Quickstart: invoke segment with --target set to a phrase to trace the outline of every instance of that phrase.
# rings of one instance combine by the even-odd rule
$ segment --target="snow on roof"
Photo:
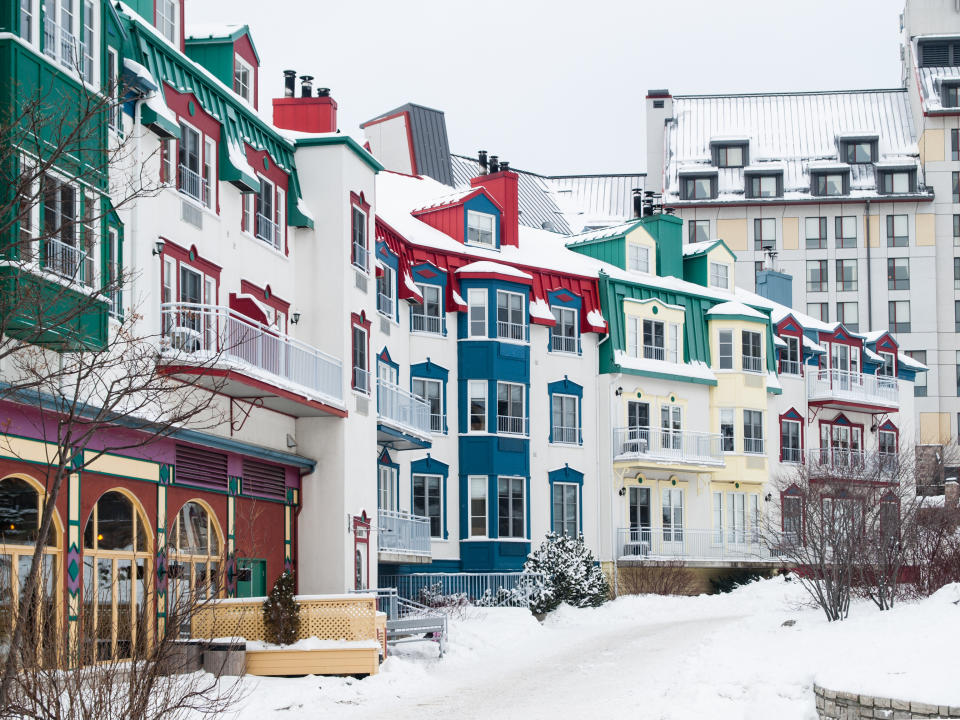
[[[783,387],[776,372],[771,371],[767,371],[767,388],[778,389],[782,391]]]
[[[482,191],[480,188],[470,187],[451,193],[447,193],[420,207],[410,210],[415,213],[455,204],[465,199],[470,196]]]
[[[887,169],[915,168],[918,163],[916,158],[905,156],[893,156],[881,159],[874,163],[877,168]]]
[[[919,156],[907,92],[902,89],[842,91],[766,94],[674,96],[673,118],[666,126],[665,145],[664,202],[678,202],[679,175],[688,170],[702,172],[712,164],[711,140],[724,135],[750,136],[750,167],[770,161],[783,163],[784,197],[775,201],[810,198],[811,185],[809,164],[825,161],[835,165],[840,161],[838,139],[858,128],[877,126],[879,159],[894,156]],[[720,168],[718,176],[718,201],[744,201],[744,168]],[[877,196],[875,166],[864,164],[851,167],[851,196]]]
[[[613,226],[598,229],[577,234],[570,237],[567,244],[575,244],[619,236],[629,232],[639,225],[639,221],[636,220],[631,222],[618,224]]]
[[[803,337],[803,344],[805,349],[815,353],[822,354],[826,354],[826,349],[805,335]]]
[[[675,375],[700,379],[716,381],[716,376],[705,363],[698,361],[691,361],[687,363],[676,363],[648,358],[643,358],[631,356],[618,348],[614,354],[614,362],[622,367],[645,372]]]
[[[655,303],[661,305],[666,308],[676,310],[683,312],[685,311],[685,307],[681,305],[671,304],[664,302],[660,297],[652,297],[643,299],[626,297],[622,299],[624,303],[634,303],[640,305],[644,305],[650,303]]]
[[[903,353],[898,353],[898,362],[899,364],[917,372],[923,372],[928,371],[929,368],[924,364]]]
[[[225,38],[231,36],[245,27],[243,24],[227,24],[207,23],[191,24],[187,25],[186,38]]]
[[[774,173],[783,173],[786,167],[785,163],[776,160],[764,162],[749,164],[743,168],[743,172],[750,174],[765,173],[763,172]]]
[[[785,340],[778,336],[774,334],[773,339],[775,346],[785,348],[789,347],[788,346]]]
[[[851,168],[850,164],[829,159],[827,160],[815,160],[807,162],[807,168],[812,171],[825,171],[848,172]]]
[[[733,301],[718,304],[707,311],[707,315],[713,316],[734,315],[741,315],[754,318],[761,320],[766,320],[766,316],[759,312],[739,302]]]
[[[516,268],[504,264],[491,261],[478,261],[462,266],[456,270],[456,274],[465,273],[493,273],[521,278],[528,280],[532,279],[531,275]]]
[[[682,249],[682,254],[685,256],[694,256],[708,251],[720,243],[720,239],[711,239],[713,240],[701,241],[684,245]]]
[[[555,318],[549,305],[546,301],[541,298],[537,297],[530,304],[530,313],[531,317],[539,318],[544,320],[555,321]]]
[[[601,313],[597,310],[594,309],[589,311],[587,315],[587,322],[593,327],[605,329],[607,324]]]

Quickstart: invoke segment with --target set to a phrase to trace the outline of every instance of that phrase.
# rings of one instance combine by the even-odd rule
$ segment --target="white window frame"
[[[497,303],[497,340],[502,341],[527,343],[526,305],[526,299],[522,293],[498,289],[496,293]],[[507,321],[500,320],[499,313],[501,297],[506,297]],[[515,322],[512,318],[515,307],[513,303],[514,299],[519,300],[519,306],[520,322]]]
[[[713,529],[712,542],[713,546],[719,546],[723,544],[724,530],[724,516],[723,493],[718,491],[712,492],[711,505]]]
[[[727,538],[729,543],[742,544],[747,541],[747,504],[746,493],[741,491],[726,492],[727,508]]]
[[[780,363],[780,374],[801,375],[802,358],[800,348],[800,338],[788,335],[782,338],[787,346],[783,357]],[[792,359],[795,351],[796,360]]]
[[[681,325],[677,323],[670,323],[668,326],[667,349],[666,347],[668,361],[674,363],[682,363],[683,359],[682,340]]]
[[[628,270],[645,273],[650,273],[650,248],[646,246],[633,243],[628,243]]]
[[[505,435],[524,436],[527,434],[526,412],[526,386],[522,383],[506,381],[497,381],[497,433]],[[507,386],[520,389],[520,395],[521,415],[500,415],[499,410],[499,400],[500,390],[502,386]],[[507,419],[506,423],[507,429],[501,430],[501,418]],[[510,399],[508,404],[513,404],[514,394],[512,391],[508,393]],[[517,420],[520,420],[520,430],[516,430]]]
[[[642,348],[642,318],[629,316],[626,318],[627,324],[627,354],[631,357],[637,358],[641,356]]]
[[[276,223],[277,203],[277,187],[275,183],[262,175],[258,175],[258,179],[261,186],[260,192],[254,194],[254,211],[252,216],[253,226],[253,236],[258,240],[277,250],[281,250],[280,230]],[[271,237],[265,237],[261,234],[260,221],[261,217],[269,223],[269,233]],[[265,207],[262,199],[266,196],[270,196],[271,204],[269,216],[264,213]]]
[[[556,533],[576,538],[579,534],[580,520],[579,506],[580,502],[580,487],[577,483],[563,482],[552,482],[550,499],[553,519],[551,530]],[[573,489],[572,507],[568,507],[568,500],[566,490]],[[558,518],[557,507],[557,494],[560,490],[560,503],[561,517]],[[568,534],[566,526],[572,522],[573,532]],[[572,510],[572,518],[567,517]],[[558,533],[558,523],[560,528]]]
[[[428,385],[436,387],[436,395],[438,402],[438,413],[430,413],[430,429],[433,434],[440,434],[444,433],[445,416],[443,402],[443,383],[440,379],[419,377],[414,376],[411,380],[413,394],[421,397],[428,402],[429,408],[430,399],[426,393]],[[422,385],[424,394],[419,394],[413,389],[419,381]]]
[[[733,329],[718,331],[718,368],[722,370],[734,370],[734,365],[735,351]],[[724,355],[724,345],[729,346],[730,350],[728,355]],[[724,363],[725,358],[729,358],[729,366],[725,368]],[[726,336],[730,340],[725,340]]]
[[[444,312],[442,287],[438,285],[417,283],[418,290],[423,298],[424,303],[416,303],[410,308],[411,320],[411,332],[439,335],[443,335],[443,318]],[[435,292],[437,310],[436,314],[429,314],[427,300],[428,288],[431,294]],[[415,313],[414,308],[418,306],[422,309],[422,313]],[[420,327],[416,327],[417,323],[416,318],[423,318],[419,321]]]
[[[745,454],[764,454],[764,411],[747,408],[743,410],[743,445]],[[748,427],[753,427],[752,424],[748,426],[748,417],[748,413],[758,413],[760,418],[759,427],[759,437],[753,436],[748,437],[747,432]]]
[[[789,464],[798,464],[802,462],[802,437],[803,427],[801,422],[797,420],[782,419],[781,422],[780,436],[781,448],[780,457],[781,455],[781,462]],[[797,428],[797,448],[788,448],[783,445],[783,428],[787,425],[795,425]],[[795,456],[788,458],[786,452],[796,453]]]
[[[20,19],[20,37],[26,42],[34,46],[38,46],[39,12],[39,0],[18,0],[18,11]],[[25,36],[23,33],[23,22],[25,15],[29,23],[29,31]]]
[[[719,424],[721,439],[721,451],[725,453],[732,453],[736,451],[736,413],[735,408],[719,408]],[[729,449],[727,449],[726,438],[723,433],[725,425],[730,428],[730,439]]]
[[[489,507],[488,476],[468,476],[469,499],[468,512],[468,537],[473,538],[487,538],[489,531]],[[483,504],[483,512],[482,516],[474,512],[474,500],[482,500]],[[478,533],[474,531],[474,521],[482,517],[483,521],[483,533]]]
[[[552,306],[551,310],[555,320],[555,325],[551,332],[550,352],[556,352],[577,355],[579,350],[578,309],[560,306]],[[567,325],[565,319],[568,315],[572,321],[568,325],[573,329],[573,335],[568,335],[556,332],[557,328]]]
[[[368,214],[364,209],[355,203],[351,203],[350,224],[351,262],[353,266],[364,273],[369,272],[370,245],[368,235]],[[358,238],[357,231],[358,226],[362,232],[362,238]],[[362,221],[358,220],[357,215],[361,217]]]
[[[202,174],[207,187],[206,207],[211,210],[215,209],[217,181],[217,156],[216,143],[214,139],[203,135],[203,155],[201,160]]]
[[[179,45],[179,4],[174,0],[156,0],[156,17],[157,21],[155,26],[160,35],[175,46]]]
[[[119,56],[116,50],[111,47],[106,48],[107,66],[107,78],[108,90],[111,94],[110,101],[111,105],[108,109],[108,127],[113,131],[117,133],[122,132],[122,108],[120,104],[120,79]]]
[[[709,262],[709,286],[729,290],[730,286],[730,265],[725,263]]]
[[[368,330],[355,322],[351,324],[351,346],[350,350],[351,358],[351,389],[355,392],[370,396],[371,390],[369,346],[369,334]],[[357,345],[355,337],[355,332],[359,332],[363,338],[363,342],[358,346],[362,348],[365,367],[361,367],[355,364],[355,357]],[[359,384],[357,370],[363,371],[364,375],[365,388]]]
[[[489,213],[485,213],[472,210],[467,210],[467,233],[466,244],[492,248],[496,248],[496,220],[495,216]],[[481,226],[485,223],[489,223],[489,229]],[[489,236],[489,242],[485,242],[482,238]],[[471,239],[472,233],[476,233],[476,239]]]
[[[486,434],[488,431],[489,415],[488,382],[485,380],[469,380],[468,385],[467,408],[467,433],[478,434]],[[483,427],[480,429],[472,429],[472,420],[474,416],[472,406],[474,400],[482,400],[483,404]]]
[[[415,487],[417,483],[417,478],[422,478],[424,485],[424,514],[420,517],[425,517],[430,519],[430,537],[433,539],[442,539],[444,536],[444,485],[443,476],[435,473],[413,473],[411,479],[411,512],[414,512],[414,504]],[[429,514],[430,504],[429,480],[434,479],[437,481],[438,508],[438,533],[434,535],[432,519]]]
[[[238,54],[234,53],[234,69],[233,86],[234,92],[246,102],[253,106],[253,95],[255,82],[254,77],[254,67]],[[245,85],[246,89],[246,93],[237,90],[238,78],[238,71],[245,72],[247,76]],[[238,82],[243,86],[243,79]]]
[[[377,310],[382,316],[394,319],[396,301],[395,297],[396,277],[396,272],[392,267],[379,261],[377,265],[381,272],[381,277],[377,278]],[[389,304],[389,309],[382,307],[383,304]],[[381,300],[385,297],[386,303]],[[382,292],[383,288],[387,292]]]
[[[378,467],[378,506],[380,510],[393,511],[398,511],[398,472],[397,468],[387,465],[380,464]],[[384,487],[385,481],[389,487]]]
[[[560,393],[553,393],[551,407],[551,435],[553,444],[561,444],[574,445],[579,444],[579,399],[576,395]],[[558,425],[553,421],[559,406],[564,406],[572,401],[573,406],[573,425],[568,427],[564,424]],[[566,407],[560,407],[560,421],[563,423]]]
[[[497,476],[497,526],[499,538],[516,539],[526,539],[528,535],[526,515],[527,505],[528,502],[526,484],[526,478],[519,476]],[[516,535],[512,533],[504,535],[499,532],[501,519],[499,497],[500,482],[505,480],[508,481],[518,481],[523,502],[520,514],[520,518],[522,526],[522,531],[520,535]],[[513,514],[512,502],[508,502],[509,511],[507,517],[508,522],[516,518]],[[512,500],[513,495],[511,491],[510,496]]]
[[[488,291],[484,288],[469,288],[467,294],[468,307],[467,326],[467,337],[485,339],[488,337],[488,325],[489,321],[487,303],[488,305]],[[482,332],[475,332],[475,322],[480,322],[482,319]],[[479,311],[480,318],[474,318],[475,311]]]
[[[679,487],[661,488],[661,513],[662,535],[664,542],[683,542],[683,537],[685,520],[684,515],[684,489]],[[663,517],[665,510],[669,511],[669,519]],[[679,523],[677,520],[679,515]]]
[[[745,330],[741,330],[741,367],[744,372],[764,373],[763,350],[763,337],[761,333],[757,331]],[[759,355],[747,355],[743,354],[743,340],[748,335],[755,336],[759,339],[757,345],[759,351]],[[758,360],[758,368],[748,367],[747,358]]]

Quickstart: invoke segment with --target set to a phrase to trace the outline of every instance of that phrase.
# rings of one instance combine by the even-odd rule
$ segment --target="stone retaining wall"
[[[831,690],[814,685],[817,713],[822,720],[850,720],[871,719],[896,720],[912,718],[931,718],[960,719],[960,706],[940,706],[919,702],[902,700]]]

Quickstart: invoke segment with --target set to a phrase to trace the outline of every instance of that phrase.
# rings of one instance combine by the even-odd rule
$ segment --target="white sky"
[[[645,164],[644,97],[648,88],[668,88],[675,94],[896,87],[899,83],[899,17],[904,0],[658,0],[489,0],[467,3],[457,0],[367,0],[363,3],[328,0],[187,0],[187,22],[249,24],[261,58],[261,110],[270,113],[270,98],[282,95],[282,69],[316,76],[314,87],[330,87],[339,105],[341,131],[360,136],[359,123],[409,101],[444,110],[452,152],[471,155],[483,148],[521,168],[550,174],[642,171]]]

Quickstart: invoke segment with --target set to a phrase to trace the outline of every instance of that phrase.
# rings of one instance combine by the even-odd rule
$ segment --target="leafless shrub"
[[[692,595],[698,592],[695,574],[680,561],[665,561],[663,562],[645,562],[641,564],[617,567],[618,574],[617,591],[619,595],[653,594],[660,595]]]

